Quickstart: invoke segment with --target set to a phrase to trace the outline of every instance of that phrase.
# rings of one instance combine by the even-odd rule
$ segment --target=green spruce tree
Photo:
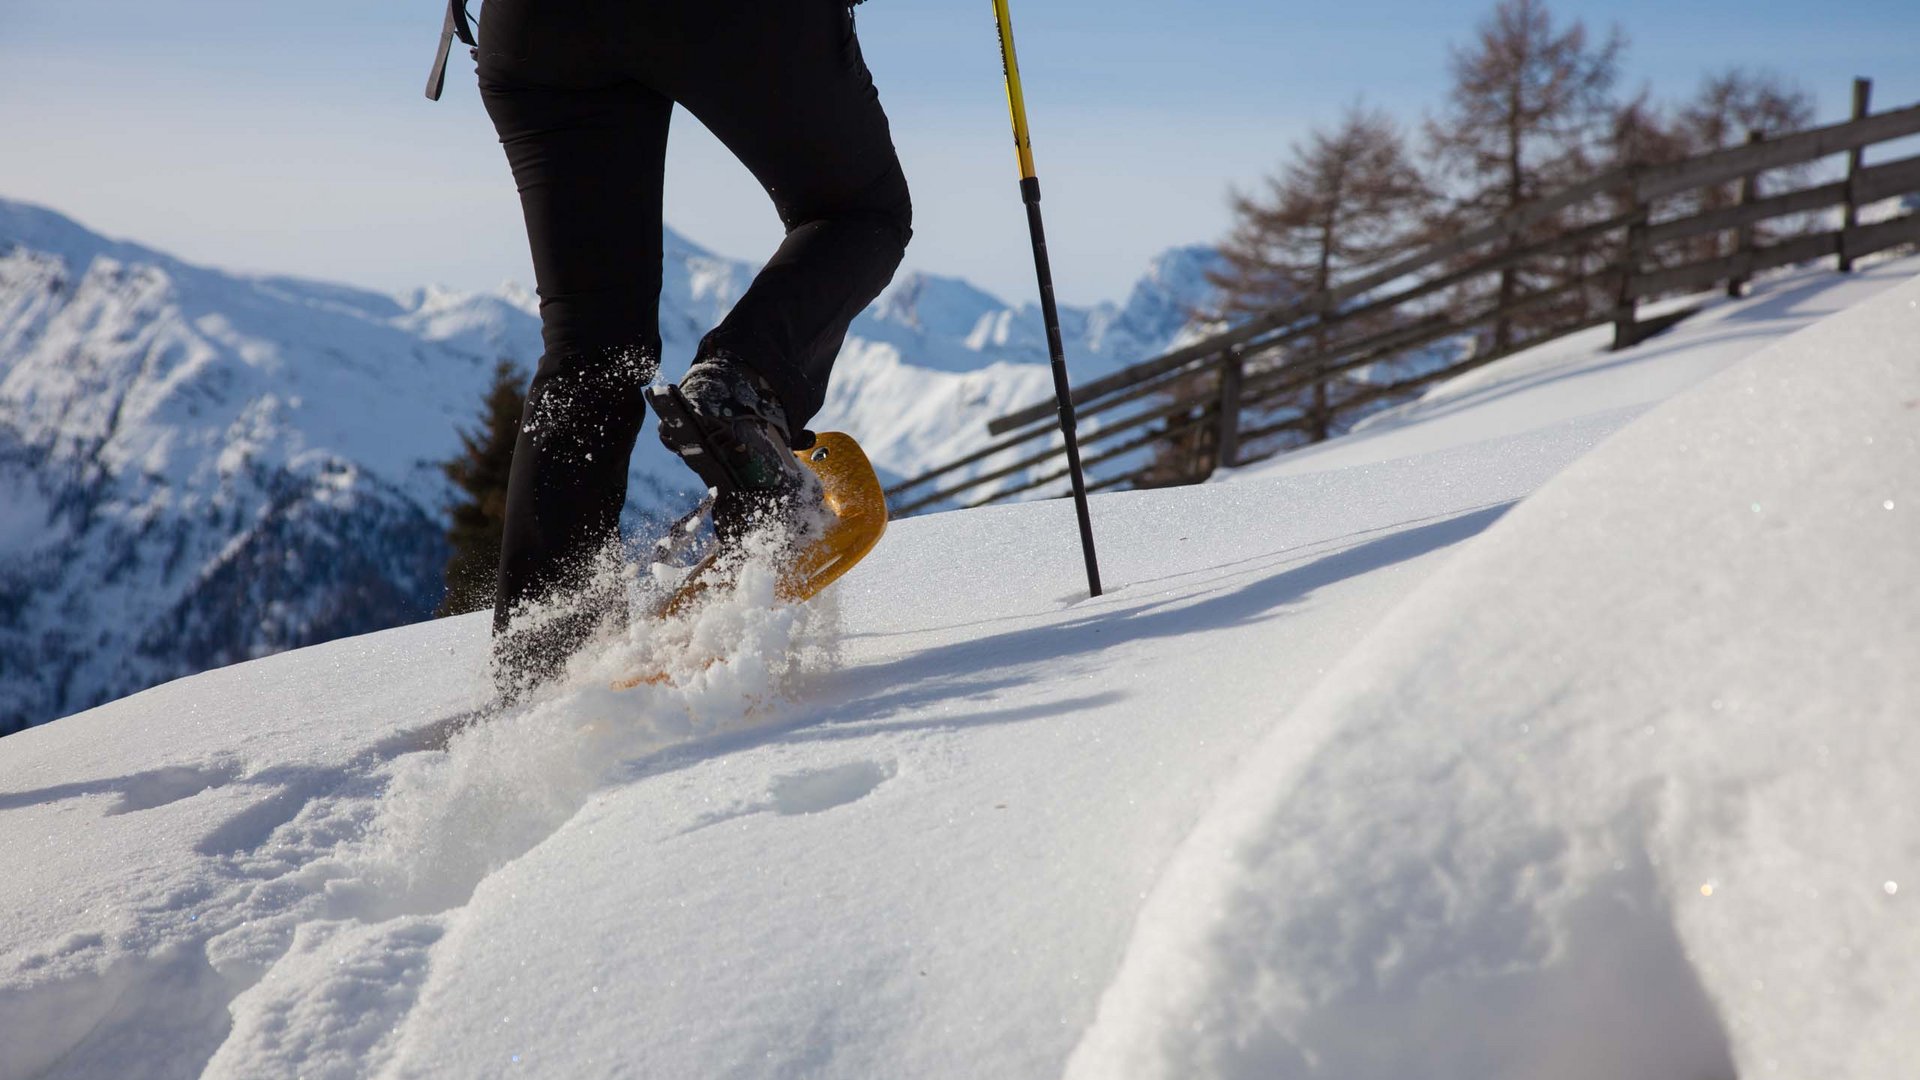
[[[462,453],[440,466],[447,477],[464,496],[451,506],[448,538],[453,550],[445,571],[446,592],[435,613],[438,618],[485,609],[492,606],[503,532],[509,472],[525,399],[522,387],[525,377],[511,361],[501,360],[497,365],[475,429],[460,431]]]

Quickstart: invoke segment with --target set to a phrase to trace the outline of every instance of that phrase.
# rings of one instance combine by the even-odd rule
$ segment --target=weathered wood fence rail
[[[1074,387],[1089,490],[1203,480],[1215,467],[1248,463],[1275,452],[1250,444],[1308,426],[1308,417],[1274,407],[1320,382],[1542,312],[1564,313],[1503,348],[1477,348],[1456,359],[1394,381],[1358,384],[1342,399],[1346,408],[1403,397],[1419,388],[1572,332],[1612,322],[1616,349],[1633,345],[1690,313],[1686,308],[1648,319],[1638,313],[1641,302],[1724,286],[1735,296],[1753,274],[1833,256],[1844,273],[1863,256],[1920,240],[1920,211],[1861,224],[1859,207],[1920,191],[1920,154],[1867,167],[1864,148],[1920,134],[1920,104],[1872,115],[1866,80],[1855,85],[1853,119],[1673,162],[1610,170],[1482,225],[1171,352]],[[987,445],[887,489],[896,516],[940,505],[979,505],[1016,497],[1064,481],[1066,471],[1054,405],[1045,401],[990,421]],[[1462,309],[1457,290],[1550,257],[1595,266],[1507,300]],[[1843,179],[1768,193],[1764,173],[1808,165],[1838,154],[1847,154]],[[1837,226],[1765,242],[1757,226],[1780,218],[1839,212]],[[1553,218],[1568,221],[1556,234],[1536,239],[1525,234]],[[1177,447],[1185,465],[1168,481],[1165,450]],[[1733,205],[1714,206],[1714,195],[1738,185]],[[1162,460],[1143,467],[1138,453],[1158,445]],[[1703,243],[1715,253],[1698,259]]]

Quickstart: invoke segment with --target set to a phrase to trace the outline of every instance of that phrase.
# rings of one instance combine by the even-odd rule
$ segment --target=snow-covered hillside
[[[531,369],[540,349],[535,297],[519,285],[480,295],[421,288],[399,298],[325,283],[229,275],[96,235],[51,211],[0,199],[0,522],[0,734],[185,673],[424,617],[440,598],[446,487],[436,463],[452,456],[499,358]],[[814,426],[859,432],[882,471],[904,475],[982,441],[984,419],[1047,392],[1038,316],[948,279],[909,274],[857,321],[827,411]],[[1097,375],[1175,342],[1205,291],[1206,250],[1181,248],[1159,258],[1125,303],[1067,312],[1075,368]],[[753,270],[670,233],[660,314],[668,375],[683,369],[697,342],[744,290]],[[632,465],[633,519],[683,509],[690,474],[645,436]]]
[[[446,620],[318,646],[181,680],[7,739],[0,751],[0,1080],[97,1076],[804,1076],[1570,1078],[1891,1077],[1919,1053],[1920,935],[1910,914],[1920,829],[1907,789],[1920,764],[1920,543],[1920,266],[1911,261],[1785,275],[1627,354],[1572,340],[1489,366],[1317,453],[1201,487],[1095,497],[1109,595],[1085,598],[1069,505],[1036,503],[910,519],[814,606],[767,610],[765,580],[684,623],[649,624],[583,658],[566,684],[515,710],[467,725],[486,693],[484,618]],[[612,678],[667,669],[671,683],[613,692]]]

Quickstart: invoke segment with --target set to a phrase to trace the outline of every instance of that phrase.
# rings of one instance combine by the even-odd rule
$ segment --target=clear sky
[[[103,231],[226,268],[294,273],[393,289],[432,281],[474,289],[531,277],[511,181],[462,60],[437,106],[420,96],[442,12],[435,0],[0,0],[0,195],[43,202]],[[1290,141],[1356,100],[1386,108],[1410,128],[1445,95],[1447,45],[1465,41],[1492,3],[1415,0],[1306,4],[1277,0],[1013,0],[1059,291],[1071,303],[1119,297],[1160,248],[1216,239],[1227,225],[1227,187],[1250,184],[1282,158]],[[907,265],[966,277],[1015,301],[1033,293],[988,0],[872,0],[858,10],[863,46],[889,112],[916,201],[916,237]],[[1774,67],[1816,93],[1823,121],[1843,116],[1853,74],[1873,75],[1879,105],[1920,101],[1920,5],[1907,0],[1555,0],[1555,13],[1627,32],[1626,81],[1668,97],[1688,93],[1706,71],[1738,64]],[[778,221],[753,180],[684,113],[671,141],[666,220],[694,239],[725,254],[758,261],[778,242]]]

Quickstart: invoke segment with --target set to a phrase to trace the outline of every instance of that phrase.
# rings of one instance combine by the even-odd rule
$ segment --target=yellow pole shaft
[[[1008,0],[992,0],[998,26],[1006,87],[1021,177],[1023,180],[1037,178],[1014,40]]]

